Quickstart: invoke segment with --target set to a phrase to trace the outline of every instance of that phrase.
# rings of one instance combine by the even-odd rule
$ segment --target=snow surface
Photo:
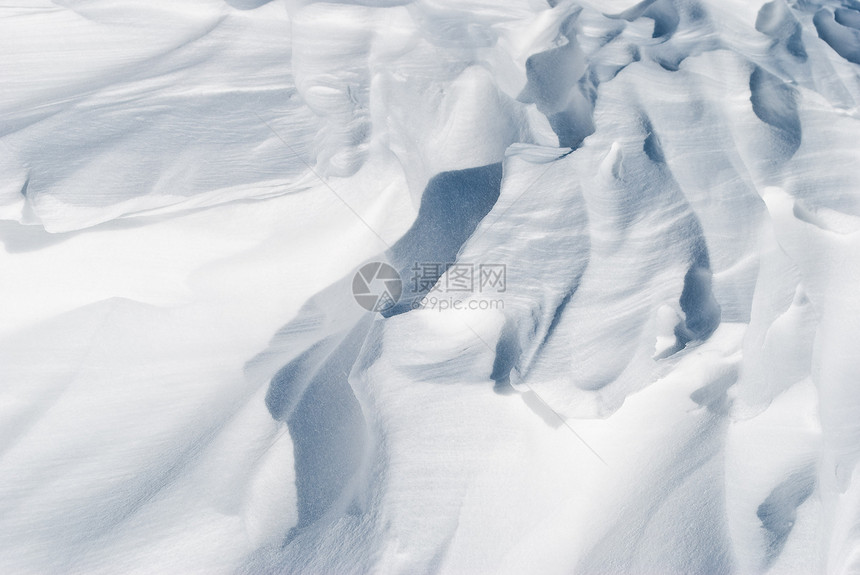
[[[0,474],[0,570],[4,573],[860,573],[860,103],[860,3],[823,0],[363,0],[336,2],[241,0],[29,0],[0,3]],[[408,282],[413,266],[427,262],[506,266],[505,291],[442,293],[455,268],[439,278],[436,292]],[[365,311],[352,297],[353,273],[374,260],[391,263],[404,278],[401,300],[382,314]]]

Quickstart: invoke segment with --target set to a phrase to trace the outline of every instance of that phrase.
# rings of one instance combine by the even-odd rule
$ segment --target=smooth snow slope
[[[17,573],[860,573],[860,296],[860,107],[860,4],[831,2],[655,0],[633,1],[444,0],[331,2],[34,0],[0,5],[0,508],[0,571]],[[399,304],[382,314],[364,311],[350,293],[356,269],[373,260],[390,262],[405,280]],[[415,264],[505,265],[505,291],[445,291],[457,268],[438,278],[435,291],[409,281]]]

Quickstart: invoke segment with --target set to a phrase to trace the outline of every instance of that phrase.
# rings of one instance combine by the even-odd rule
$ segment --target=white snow
[[[377,0],[317,2],[301,0],[34,0],[0,5],[0,493],[0,572],[9,573],[848,573],[860,571],[860,193],[860,7],[855,2],[703,0]],[[390,262],[402,275],[401,301],[382,314],[365,311],[350,293],[356,269],[374,260]],[[482,266],[505,266],[504,286],[480,283]],[[443,265],[421,288],[412,276],[425,263]],[[456,289],[464,268],[478,274],[470,289]]]

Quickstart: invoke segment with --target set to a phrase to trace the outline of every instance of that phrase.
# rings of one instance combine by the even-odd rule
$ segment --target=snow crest
[[[860,192],[855,181],[860,159],[860,5],[825,1],[591,0],[281,2],[196,0],[178,4],[70,0],[1,7],[0,194],[0,295],[0,563],[7,572],[478,573],[849,573],[860,569],[860,353]],[[399,299],[376,314],[353,299],[354,274],[367,262],[386,262],[400,273]]]

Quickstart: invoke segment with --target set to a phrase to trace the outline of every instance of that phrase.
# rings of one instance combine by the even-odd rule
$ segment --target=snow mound
[[[129,0],[42,1],[0,8],[0,167],[0,296],[0,567],[11,573],[437,573],[848,573],[860,569],[860,354],[860,197],[855,178],[860,159],[860,6],[826,1],[592,0],[413,0],[348,2],[199,0],[170,5]],[[355,272],[372,262],[389,264],[401,279],[373,312],[354,298]]]

